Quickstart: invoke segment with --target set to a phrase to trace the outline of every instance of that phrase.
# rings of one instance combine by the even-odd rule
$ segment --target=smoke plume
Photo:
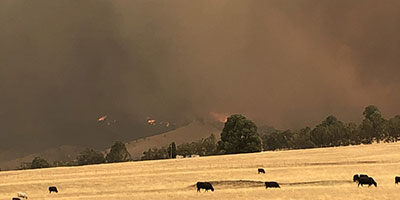
[[[343,121],[360,121],[363,108],[370,104],[378,106],[387,118],[400,113],[399,69],[400,63],[400,41],[399,37],[400,1],[328,1],[324,0],[230,1],[162,1],[142,0],[134,1],[88,0],[84,1],[18,0],[5,0],[0,2],[0,90],[1,150],[20,144],[30,149],[66,144],[101,147],[115,140],[132,139],[155,133],[146,124],[147,117],[178,124],[212,113],[241,113],[261,124],[267,124],[280,128],[295,128],[314,125],[328,115],[333,114]],[[104,116],[117,122],[110,125],[98,124],[97,119]]]

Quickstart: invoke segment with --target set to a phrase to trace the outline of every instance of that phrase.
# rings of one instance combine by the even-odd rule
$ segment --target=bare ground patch
[[[261,187],[265,187],[265,181],[247,180],[222,180],[218,181],[207,181],[210,182],[216,189],[219,188],[244,188]],[[314,186],[321,185],[319,186],[334,185],[349,184],[353,184],[353,181],[349,180],[318,180],[316,181],[292,182],[278,182],[281,187],[284,186],[289,186],[312,185]],[[191,188],[196,187],[196,183],[192,185],[188,186],[188,188]],[[270,181],[274,181],[272,180],[267,180]]]

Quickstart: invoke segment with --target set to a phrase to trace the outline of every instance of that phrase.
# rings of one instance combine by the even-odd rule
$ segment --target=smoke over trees
[[[180,124],[211,112],[232,113],[242,113],[254,120],[257,124],[269,124],[282,129],[314,126],[325,116],[332,114],[345,121],[359,122],[363,119],[358,115],[366,105],[376,104],[389,118],[400,111],[400,95],[399,86],[400,43],[398,39],[400,15],[400,2],[390,0],[382,2],[367,0],[361,4],[357,1],[332,1],[316,0],[292,2],[287,0],[271,1],[133,1],[89,0],[85,1],[17,0],[2,0],[0,4],[0,61],[0,119],[2,123],[0,140],[4,142],[0,149],[14,148],[18,144],[24,145],[24,152],[65,144],[104,148],[111,141],[133,139],[153,134],[156,130],[149,130],[144,121],[148,115]],[[104,115],[113,116],[118,122],[110,126],[100,126],[95,119]],[[365,122],[365,129],[379,130],[379,120]],[[312,133],[305,132],[298,136],[299,140]],[[329,125],[320,129],[328,130]],[[397,123],[394,118],[391,123]]]
[[[375,105],[371,105],[366,107],[363,113],[365,118],[359,126],[353,123],[345,124],[334,116],[329,116],[313,129],[307,127],[299,130],[291,131],[293,130],[280,131],[278,130],[274,132],[266,134],[262,134],[262,137],[264,150],[289,149],[299,149],[319,147],[325,147],[342,146],[362,144],[370,144],[374,142],[397,142],[400,138],[400,125],[399,121],[400,117],[398,115],[388,120],[383,118],[379,109]]]

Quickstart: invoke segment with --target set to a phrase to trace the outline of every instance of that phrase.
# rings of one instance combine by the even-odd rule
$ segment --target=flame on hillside
[[[157,125],[161,125],[167,127],[168,127],[172,124],[170,122],[166,121],[159,121],[157,124],[157,120],[153,119],[154,118],[147,117],[147,123],[154,126]]]
[[[108,126],[110,126],[118,122],[116,121],[118,120],[113,119],[115,120],[110,120],[107,115],[105,115],[97,119],[97,122],[100,124],[104,124]]]
[[[102,122],[106,120],[107,119],[107,115],[105,115],[99,118],[98,119],[97,121],[100,122]]]
[[[148,118],[147,123],[151,125],[156,125],[156,120],[154,119],[149,119]]]

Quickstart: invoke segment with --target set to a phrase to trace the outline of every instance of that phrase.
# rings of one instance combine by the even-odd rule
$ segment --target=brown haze
[[[296,128],[308,125],[314,125],[328,115],[333,114],[343,121],[359,121],[364,107],[370,104],[377,105],[387,118],[400,113],[400,36],[400,1],[347,1],[293,1],[289,0],[269,1],[188,1],[184,0],[160,1],[102,1],[2,0],[0,4],[0,150],[21,144],[27,149],[51,145],[70,144],[100,147],[118,139],[137,138],[151,133],[145,125],[145,119],[149,116],[178,124],[211,113],[242,113],[261,124],[268,124],[280,128]],[[105,114],[118,122],[112,126],[101,126],[96,120]]]

